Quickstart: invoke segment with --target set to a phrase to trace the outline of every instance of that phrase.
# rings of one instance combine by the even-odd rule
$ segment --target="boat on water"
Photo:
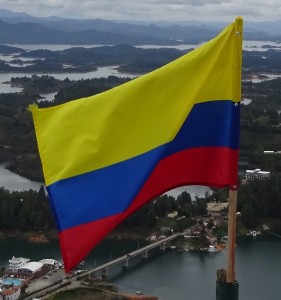
[[[259,231],[249,231],[251,232],[246,235],[252,235],[254,237],[258,236],[256,235],[261,235],[261,232]]]
[[[209,252],[216,253],[217,251],[216,247],[213,245],[209,245],[209,247],[207,251]]]

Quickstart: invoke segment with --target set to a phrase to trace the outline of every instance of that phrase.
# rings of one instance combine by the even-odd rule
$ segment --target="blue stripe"
[[[141,189],[149,176],[160,160],[180,151],[192,148],[208,146],[222,146],[237,149],[239,141],[239,115],[240,107],[235,105],[232,101],[217,101],[197,104],[192,110],[175,139],[171,142],[165,145],[159,147],[139,156],[102,169],[59,181],[47,187],[56,216],[59,230],[63,230],[78,225],[93,221],[125,211]]]
[[[232,101],[216,101],[212,102],[206,102],[195,105],[189,115],[175,139],[172,143],[169,143],[169,148],[170,150],[168,155],[180,151],[190,148],[209,146],[224,146],[233,149],[238,149],[239,145],[240,119],[240,106],[237,102],[236,106]]]

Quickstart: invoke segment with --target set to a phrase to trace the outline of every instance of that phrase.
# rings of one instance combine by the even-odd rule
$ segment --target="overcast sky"
[[[241,15],[245,21],[252,21],[281,20],[281,4],[280,0],[0,0],[0,8],[11,10],[17,12],[25,12],[34,16],[42,17],[51,16],[57,16],[67,18],[98,18],[110,20],[165,21],[222,21],[231,22],[236,16]]]

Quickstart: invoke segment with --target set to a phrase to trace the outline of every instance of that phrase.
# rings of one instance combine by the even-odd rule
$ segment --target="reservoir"
[[[132,291],[142,289],[142,292],[158,296],[163,300],[184,300],[188,299],[197,300],[211,300],[216,298],[215,293],[216,270],[222,267],[226,268],[227,255],[226,251],[220,253],[192,252],[180,252],[172,250],[168,252],[158,256],[148,264],[144,264],[137,268],[113,280],[121,290],[127,290]],[[281,293],[280,277],[281,273],[281,239],[272,235],[265,235],[254,240],[252,237],[240,237],[237,239],[236,258],[236,269],[237,279],[239,283],[239,300],[279,300]]]
[[[109,271],[110,281],[117,285],[120,290],[134,293],[139,290],[145,294],[158,296],[160,300],[215,300],[216,269],[226,267],[227,255],[226,251],[218,253],[177,251],[176,249],[168,249],[164,251],[157,251],[146,261],[139,260],[125,271],[120,268]],[[236,252],[236,271],[239,284],[239,300],[280,300],[281,290],[280,280],[281,270],[281,238],[267,233],[254,239],[250,236],[238,237]],[[13,255],[26,257],[36,260],[44,258],[52,258],[60,260],[60,252],[57,239],[45,244],[33,244],[21,239],[10,238],[5,240],[0,240],[0,266],[7,266],[8,261]],[[89,255],[85,260],[85,268],[101,264],[142,246],[142,242],[131,240],[103,240]]]

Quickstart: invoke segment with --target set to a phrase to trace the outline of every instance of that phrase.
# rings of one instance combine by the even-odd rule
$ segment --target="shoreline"
[[[58,240],[58,234],[55,230],[51,231],[44,232],[42,231],[38,232],[34,232],[30,231],[26,232],[20,230],[16,230],[6,231],[0,230],[0,240],[3,240],[11,238],[16,238],[29,241],[29,242],[36,243],[48,243],[52,240],[54,239]],[[143,240],[147,237],[142,234],[136,231],[114,231],[105,237],[105,239],[111,239],[120,240],[124,239],[133,240]]]
[[[11,238],[15,238],[24,240],[28,241],[32,243],[48,243],[52,240],[58,240],[58,233],[55,229],[48,231],[23,231],[18,229],[14,230],[0,230],[0,240],[3,240]],[[263,223],[263,225],[258,226],[255,228],[242,228],[238,225],[237,228],[236,236],[249,236],[254,231],[260,235],[268,233],[272,233],[277,232],[276,234],[281,233],[281,221],[278,219],[270,219]],[[112,240],[146,240],[149,235],[149,232],[144,232],[138,229],[132,230],[124,230],[120,229],[118,230],[114,230],[105,237],[105,239]],[[219,241],[216,243],[224,248],[225,241]]]

